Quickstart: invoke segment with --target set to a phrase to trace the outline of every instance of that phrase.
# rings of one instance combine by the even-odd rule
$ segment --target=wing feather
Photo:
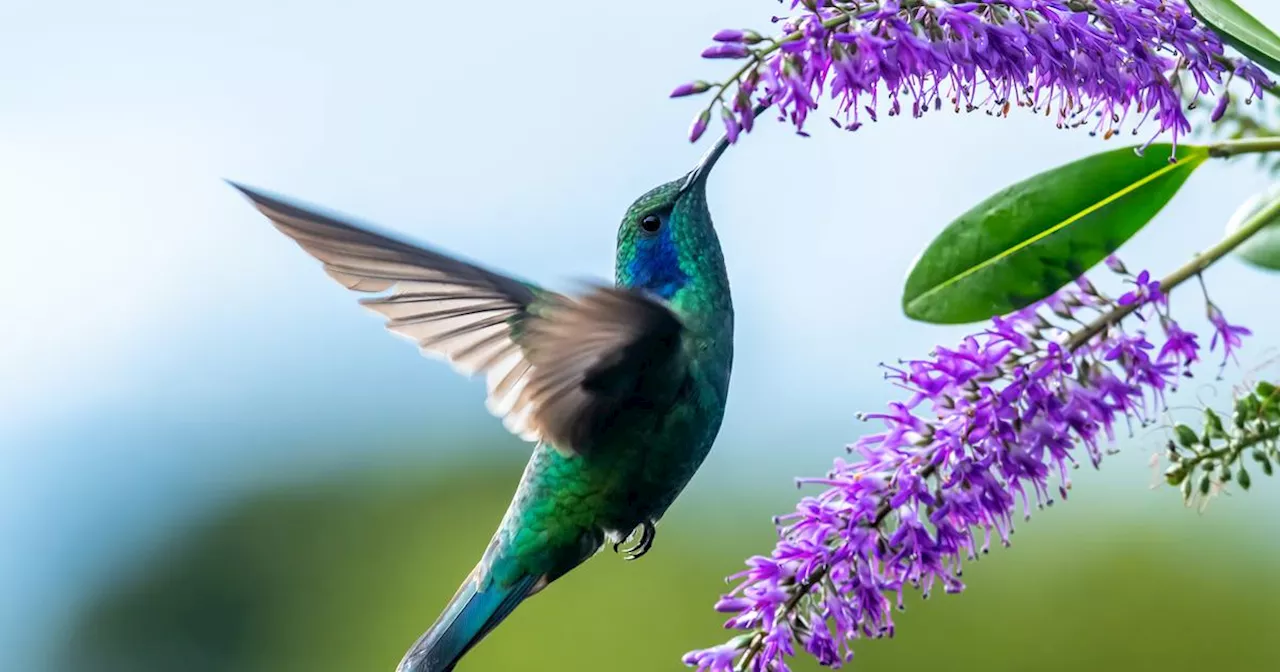
[[[390,331],[415,342],[425,355],[444,358],[465,375],[484,374],[488,391],[487,405],[513,433],[527,440],[547,442],[565,451],[589,452],[617,414],[636,401],[669,397],[678,387],[685,372],[681,347],[682,325],[674,313],[657,299],[629,290],[600,286],[575,299],[540,289],[461,260],[232,183],[279,229],[320,262],[332,278],[352,291],[388,294],[360,299],[362,306],[381,315]]]

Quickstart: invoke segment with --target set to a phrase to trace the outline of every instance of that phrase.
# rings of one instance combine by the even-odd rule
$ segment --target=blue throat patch
[[[689,277],[680,266],[679,252],[668,225],[657,236],[647,237],[639,237],[636,241],[636,253],[628,264],[627,271],[633,287],[645,289],[664,299],[668,300],[687,284]]]

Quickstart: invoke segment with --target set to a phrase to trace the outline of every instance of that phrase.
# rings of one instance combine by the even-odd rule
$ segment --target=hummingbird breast
[[[646,522],[657,522],[687,484],[707,456],[721,423],[724,405],[715,387],[690,374],[673,403],[664,409],[638,409],[628,417],[621,417],[610,433],[610,456],[594,467],[607,483],[608,503],[602,508],[599,525],[612,535],[626,536],[636,527]]]
[[[495,551],[500,555],[521,558],[527,572],[556,576],[589,557],[607,540],[619,541],[644,523],[656,523],[688,483],[708,453],[723,419],[724,397],[716,376],[708,377],[696,367],[691,369],[675,398],[661,408],[636,405],[617,416],[597,447],[587,454],[561,450],[541,444],[535,450],[501,528]]]

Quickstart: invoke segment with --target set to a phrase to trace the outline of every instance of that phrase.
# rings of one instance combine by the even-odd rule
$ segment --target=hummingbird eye
[[[640,225],[643,230],[649,233],[656,233],[662,227],[662,220],[657,214],[649,214],[642,218],[640,222]]]

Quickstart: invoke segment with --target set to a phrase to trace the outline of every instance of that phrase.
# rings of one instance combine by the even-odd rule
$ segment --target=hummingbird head
[[[728,138],[721,138],[707,153],[694,169],[679,179],[660,185],[641,196],[630,206],[618,229],[616,271],[618,285],[645,289],[664,299],[670,300],[682,290],[725,278],[723,257],[707,205],[705,188],[708,175],[729,144]]]

